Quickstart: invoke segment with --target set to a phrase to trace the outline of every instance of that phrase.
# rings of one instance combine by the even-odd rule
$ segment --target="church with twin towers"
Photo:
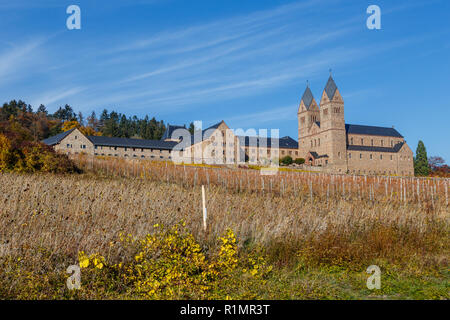
[[[325,171],[337,173],[397,175],[413,175],[413,153],[402,135],[393,127],[380,127],[345,123],[345,110],[343,98],[331,74],[320,97],[320,103],[318,104],[308,84],[300,101],[298,112],[298,144],[299,156],[305,159],[306,165],[323,167]]]
[[[298,110],[298,141],[288,136],[280,138],[266,138],[235,135],[223,120],[199,132],[201,139],[197,142],[184,126],[168,125],[165,132],[160,140],[156,140],[84,135],[77,127],[42,141],[58,151],[68,154],[88,154],[94,156],[118,157],[132,159],[173,161],[173,151],[181,146],[183,161],[190,162],[223,163],[224,158],[234,163],[240,158],[251,164],[264,164],[269,159],[279,159],[289,156],[294,159],[305,158],[304,170],[346,174],[413,175],[413,154],[402,135],[395,128],[362,125],[345,123],[344,110],[344,100],[331,74],[320,97],[320,104],[317,103],[308,84],[301,99]],[[180,136],[175,133],[180,130],[186,134]],[[218,146],[225,150],[215,150]]]

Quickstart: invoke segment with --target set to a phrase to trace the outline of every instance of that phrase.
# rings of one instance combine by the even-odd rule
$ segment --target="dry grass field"
[[[424,179],[389,177],[361,177],[291,172],[281,172],[274,176],[261,176],[257,170],[225,169],[134,161],[78,158],[77,163],[87,171],[80,175],[35,175],[0,174],[0,297],[24,299],[180,298],[309,299],[349,299],[372,298],[401,299],[449,299],[449,236],[448,179]],[[70,291],[65,287],[68,265],[81,263],[91,255],[91,265],[82,271],[82,289]],[[382,269],[381,290],[368,290],[366,268],[376,264]],[[208,217],[206,234],[202,229],[201,184],[205,184]],[[100,260],[102,268],[94,268]]]

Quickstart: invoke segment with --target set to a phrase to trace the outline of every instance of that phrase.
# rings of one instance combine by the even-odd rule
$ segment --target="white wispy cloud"
[[[225,120],[234,126],[240,127],[256,126],[277,121],[293,119],[291,118],[297,113],[298,106],[294,105],[288,106],[271,108],[268,110],[250,113],[238,113],[233,116],[226,117]]]
[[[41,104],[48,105],[52,104],[56,102],[64,102],[65,99],[73,96],[80,93],[86,89],[82,87],[74,87],[72,88],[68,88],[55,90],[50,92],[46,92],[40,95],[32,100],[32,105],[33,105],[37,106]]]
[[[175,45],[180,49],[179,53],[212,46],[231,40],[240,38],[252,32],[256,32],[262,28],[281,20],[285,19],[287,15],[291,15],[295,12],[310,8],[316,5],[326,3],[322,0],[308,0],[284,5],[267,10],[254,12],[249,14],[222,19],[204,24],[196,25],[174,30],[164,31],[157,34],[149,38],[143,38],[131,41],[126,44],[108,51],[110,53],[157,48],[163,48],[168,45],[172,47]],[[185,46],[189,40],[196,40],[196,45]]]
[[[25,66],[29,66],[30,63],[33,62],[33,58],[36,54],[37,49],[45,42],[45,39],[36,39],[26,43],[18,45],[12,44],[9,46],[3,48],[2,52],[0,52],[0,81],[11,80],[11,76],[14,75],[14,77],[19,76],[18,72],[22,70]]]
[[[349,38],[365,24],[353,16],[333,22],[333,28],[319,19],[321,10],[333,11],[333,5],[339,3],[335,0],[311,0],[297,2],[261,11],[163,31],[159,30],[152,37],[137,34],[131,39],[127,36],[113,37],[107,51],[103,43],[89,42],[83,46],[80,54],[67,57],[67,49],[58,42],[52,42],[51,55],[43,69],[32,100],[37,104],[43,103],[49,105],[74,101],[77,109],[88,109],[113,106],[132,107],[135,111],[150,109],[168,113],[177,112],[187,106],[193,110],[218,101],[223,102],[242,97],[264,94],[295,83],[303,84],[305,80],[326,72],[330,67],[342,69],[355,61],[384,50],[391,50],[411,43],[411,39],[380,44],[363,44],[348,42]],[[0,51],[0,80],[13,76],[27,77],[27,73],[16,72],[25,66],[29,69],[36,60],[36,52],[43,44],[37,40],[8,51]]]

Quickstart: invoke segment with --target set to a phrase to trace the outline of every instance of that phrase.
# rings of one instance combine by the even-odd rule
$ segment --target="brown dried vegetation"
[[[397,266],[415,273],[440,271],[448,268],[449,246],[449,217],[447,191],[448,180],[387,177],[360,177],[291,172],[279,172],[276,176],[263,177],[255,170],[201,168],[197,167],[140,161],[89,159],[79,158],[77,164],[92,173],[81,175],[54,175],[46,174],[24,175],[0,173],[0,238],[3,255],[22,257],[31,268],[45,270],[57,267],[63,269],[76,262],[78,251],[99,252],[111,261],[120,261],[126,253],[110,249],[120,232],[140,238],[151,232],[155,223],[170,226],[182,221],[206,250],[215,246],[218,237],[230,228],[236,233],[240,252],[262,251],[276,268],[284,268],[299,264],[338,266],[360,271],[375,263]],[[206,234],[202,231],[201,184],[207,185],[208,230]],[[37,252],[45,252],[45,261]]]

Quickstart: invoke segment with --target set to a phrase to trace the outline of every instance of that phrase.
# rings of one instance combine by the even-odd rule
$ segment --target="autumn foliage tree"
[[[431,176],[442,177],[450,177],[450,167],[446,164],[444,159],[441,157],[437,156],[433,156],[428,158],[428,163],[431,171],[430,174]]]
[[[161,139],[166,127],[163,121],[158,121],[154,118],[146,117],[140,120],[137,116],[129,117],[114,111],[108,112],[105,108],[98,119],[94,111],[86,119],[81,112],[76,113],[71,106],[67,104],[57,109],[53,114],[49,113],[44,105],[40,105],[34,113],[32,106],[21,100],[13,100],[4,104],[0,109],[0,171],[9,171],[32,172],[38,171],[55,172],[71,172],[77,170],[66,156],[55,153],[52,148],[39,142],[49,137],[77,127],[82,133],[88,136],[104,135],[114,137],[119,137],[151,139]]]
[[[62,129],[63,132],[68,131],[74,128],[76,128],[80,130],[84,135],[89,136],[100,136],[103,134],[100,132],[95,130],[93,127],[89,126],[82,126],[79,122],[75,120],[74,120],[63,122]]]
[[[18,118],[21,114],[19,113],[15,115],[10,113],[9,119],[0,122],[0,172],[12,171],[19,172],[44,172],[65,173],[80,172],[66,155],[56,153],[52,148],[36,140],[32,128],[23,126],[24,118],[28,117],[32,118],[28,115],[22,113],[22,118]],[[3,110],[0,110],[1,115]]]

